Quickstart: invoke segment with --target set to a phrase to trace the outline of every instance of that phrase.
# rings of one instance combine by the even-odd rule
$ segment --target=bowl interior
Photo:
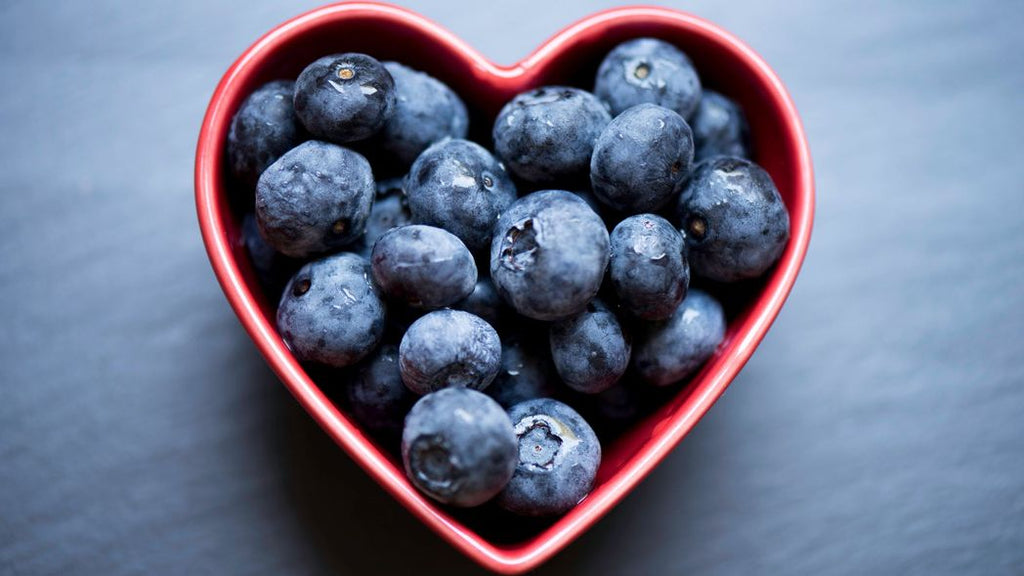
[[[597,15],[567,29],[515,66],[503,67],[492,64],[445,31],[419,17],[398,9],[364,5],[359,9],[314,11],[282,25],[254,44],[229,71],[214,98],[225,112],[208,121],[200,143],[222,151],[230,118],[247,94],[263,83],[275,79],[294,79],[307,63],[324,54],[349,51],[365,52],[382,60],[397,60],[441,79],[460,94],[471,111],[471,138],[491,148],[490,128],[497,110],[515,94],[527,88],[548,84],[566,84],[591,90],[596,69],[604,55],[620,41],[640,36],[660,37],[682,48],[696,64],[704,84],[740,102],[749,120],[753,159],[769,171],[792,215],[791,242],[778,266],[760,280],[714,291],[723,299],[730,321],[726,338],[716,354],[688,384],[652,394],[649,413],[627,429],[602,437],[604,456],[595,491],[569,514],[553,521],[513,521],[489,507],[461,512],[444,509],[392,482],[403,482],[401,467],[392,450],[376,445],[369,436],[357,436],[364,442],[362,458],[382,458],[382,467],[392,466],[386,478],[376,476],[393,494],[416,500],[440,521],[461,535],[444,535],[453,542],[462,537],[478,548],[491,546],[493,554],[507,553],[504,566],[513,566],[513,555],[535,554],[543,545],[561,547],[615,503],[693,426],[745,362],[784,301],[803,256],[810,227],[809,162],[799,123],[782,88],[756,55],[725,33],[698,19],[666,10],[652,9],[618,10]],[[228,242],[229,252],[212,258],[222,257],[236,267],[244,283],[239,298],[252,300],[251,312],[273,327],[275,304],[262,293],[240,238],[240,221],[248,191],[232,190],[225,163],[217,158],[210,193],[218,226]],[[346,412],[338,390],[320,389],[342,420]],[[258,341],[257,331],[243,318],[243,322]],[[277,365],[285,383],[296,392]]]

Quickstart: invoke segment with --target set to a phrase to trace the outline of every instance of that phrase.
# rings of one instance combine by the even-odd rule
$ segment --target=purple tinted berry
[[[320,141],[307,141],[286,153],[263,172],[256,188],[256,215],[261,233],[270,245],[280,252],[292,257],[304,258],[339,249],[358,239],[363,233],[374,197],[375,188],[370,166],[364,157],[343,147]]]
[[[631,349],[629,337],[614,314],[604,303],[595,299],[588,304],[585,310],[567,319],[552,324],[549,338],[552,358],[557,371],[563,382],[576,391],[593,394],[605,390],[618,382],[628,367]]]
[[[628,109],[611,121],[597,140],[590,165],[593,190],[598,199],[615,210],[632,214],[659,210],[680,191],[692,164],[694,149],[692,134],[689,126],[681,116],[671,110],[652,104],[641,104]]]
[[[405,417],[417,398],[403,383],[400,375],[397,345],[384,345],[360,364],[346,387],[346,393],[350,409],[358,421],[369,429],[385,435],[392,439],[401,433]]]
[[[503,166],[487,150],[475,143],[466,140],[448,139],[432,145],[418,157],[410,170],[405,187],[411,212],[416,222],[443,228],[458,236],[474,254],[486,251],[490,244],[494,225],[499,216],[516,198],[516,188]]]
[[[686,235],[689,263],[694,275],[720,282],[731,282],[760,276],[781,256],[789,237],[789,214],[768,172],[748,160],[730,157],[716,157],[697,165],[676,205],[677,222]]]
[[[407,387],[414,392],[421,395],[444,388],[453,387],[473,388],[478,390],[486,388],[496,376],[500,367],[501,351],[501,342],[497,333],[491,326],[478,317],[463,311],[445,309],[428,313],[414,322],[402,338],[399,351],[401,376]]]
[[[696,148],[694,161],[699,162],[717,156],[749,157],[747,142],[748,126],[744,113],[737,103],[721,94],[705,89],[699,106],[691,122]]]
[[[608,232],[601,218],[577,195],[561,190],[548,190],[534,193],[519,199],[504,212],[498,222],[491,246],[490,270],[492,279],[502,297],[519,313],[530,318],[547,321],[565,318],[581,311],[598,292],[608,261]]]
[[[595,89],[595,95],[609,105],[614,116],[631,107],[643,103],[652,103],[673,110],[684,118],[691,118],[701,99],[702,87],[696,70],[687,55],[667,42],[651,38],[639,38],[622,43],[611,51],[600,64],[597,74]]]
[[[350,253],[341,253],[308,263],[299,270],[285,288],[277,312],[277,327],[285,342],[299,361],[310,361],[337,367],[353,365],[368,355],[379,343],[384,333],[386,305],[370,278],[369,264],[364,258]]]
[[[407,166],[432,144],[446,138],[465,138],[468,130],[468,114],[464,103],[447,85],[428,75],[395,62],[384,62],[384,66],[394,80],[396,97],[393,112],[380,133],[380,145],[402,163]]]
[[[692,375],[714,352],[724,337],[726,322],[722,307],[715,299],[703,291],[691,289],[683,302],[668,320],[643,325],[638,331],[634,345],[633,364],[638,374],[649,383],[659,386],[666,386],[679,382]]]
[[[346,53],[322,57],[309,65],[301,72],[295,84],[294,103],[295,112],[307,130],[318,138],[339,143],[348,143],[366,139],[382,129],[392,114],[395,106],[395,87],[393,77],[378,60],[364,54]]]
[[[519,94],[504,106],[496,118],[492,133],[496,152],[515,176],[530,183],[547,184],[567,182],[584,177],[587,173],[596,139],[611,119],[606,107],[590,93],[579,89],[561,86],[546,86]]]
[[[601,459],[601,447],[595,432],[578,413],[568,406],[556,400],[545,398],[523,402],[512,407],[509,412],[518,442],[518,462],[513,476],[496,500],[500,506],[516,514],[528,516],[550,516],[564,513],[580,502],[592,489]]]
[[[248,96],[232,119],[227,139],[228,164],[234,176],[248,186],[254,186],[262,172],[282,155],[305,140],[306,134],[294,111],[293,104],[294,81],[278,80],[263,85]]]
[[[455,388],[442,390],[426,395],[415,404],[407,416],[402,436],[402,457],[407,476],[416,487],[437,501],[459,507],[477,506],[491,499],[505,487],[515,470],[517,460],[516,439],[509,416],[494,400],[475,390]]]
[[[472,256],[466,247],[457,237],[442,229],[423,225],[409,225],[389,230],[380,236],[373,247],[371,259],[374,278],[386,294],[415,308],[434,309],[454,304],[471,293],[477,280],[477,268]]]
[[[636,317],[646,320],[659,320],[669,317],[686,295],[690,274],[683,236],[664,218],[650,214],[640,214],[626,219],[619,223],[610,235],[610,250],[609,279],[621,306]]]

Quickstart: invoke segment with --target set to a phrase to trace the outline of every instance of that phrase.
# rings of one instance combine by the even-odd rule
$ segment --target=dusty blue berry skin
[[[365,259],[353,253],[339,253],[308,263],[299,270],[287,285],[281,298],[277,313],[277,329],[297,359],[338,367],[350,366],[366,357],[380,343],[385,327],[386,304],[371,279],[369,265]]]
[[[690,118],[696,110],[701,99],[702,89],[698,74],[688,56],[673,45],[653,38],[639,38],[622,43],[611,51],[600,64],[596,78],[595,95],[609,105],[613,115],[618,115],[630,107],[644,103],[652,103],[673,110],[684,118]]]
[[[645,381],[658,386],[667,386],[681,381],[690,376],[712,355],[724,336],[726,321],[722,307],[714,298],[701,290],[691,289],[685,299],[668,320],[646,324],[638,330],[634,347],[633,363],[637,372]]]
[[[539,398],[561,396],[563,389],[559,382],[546,346],[523,337],[503,338],[502,347],[501,367],[497,376],[484,392],[490,396],[507,409],[523,401]]]
[[[372,206],[371,211],[366,223],[364,236],[360,240],[353,244],[352,250],[367,258],[371,257],[372,249],[377,240],[386,232],[394,228],[404,226],[412,223],[412,217],[405,198],[400,192],[382,196],[378,190],[377,198]]]
[[[509,319],[511,312],[502,300],[490,278],[479,278],[472,291],[467,297],[453,305],[454,308],[468,312],[480,317],[500,332]]]
[[[315,137],[338,143],[348,143],[366,139],[381,130],[392,115],[395,104],[395,85],[392,76],[380,62],[369,56],[357,52],[325,56],[308,65],[300,74],[295,83],[294,104],[295,112],[306,129]]]
[[[652,104],[641,104],[628,109],[611,121],[597,140],[590,166],[593,191],[596,197],[614,210],[631,214],[656,211],[660,209],[680,191],[693,162],[694,144],[690,127],[680,115],[671,110]]]
[[[602,392],[618,382],[629,366],[631,350],[630,338],[612,311],[600,299],[591,301],[583,311],[569,318],[552,324],[549,333],[550,348],[554,365],[563,382],[575,391],[591,394]]]
[[[405,386],[401,379],[398,361],[398,347],[393,345],[383,345],[376,352],[360,363],[346,387],[346,394],[350,411],[362,425],[391,439],[395,438],[401,433],[406,415],[418,398]]]
[[[565,513],[581,501],[592,489],[601,458],[601,445],[591,426],[572,408],[556,400],[545,398],[523,402],[512,407],[509,412],[518,441],[518,462],[513,476],[496,500],[500,507],[517,514],[527,516],[549,516]]]
[[[614,228],[610,236],[609,280],[621,306],[634,316],[646,320],[660,320],[669,317],[685,297],[689,284],[690,274],[684,238],[668,221],[659,216],[651,214],[639,214],[625,219]]]
[[[571,181],[586,176],[596,139],[611,119],[606,107],[591,93],[575,88],[560,86],[546,86],[519,94],[504,106],[496,118],[492,134],[497,154],[513,174],[525,181],[536,184],[552,184]]]
[[[257,219],[262,236],[278,251],[294,258],[304,258],[339,249],[355,241],[363,234],[375,194],[375,187],[370,165],[364,157],[343,147],[320,141],[307,141],[286,153],[263,172],[257,185],[255,206]]]
[[[393,155],[400,162],[407,166],[432,144],[445,138],[465,138],[468,131],[468,114],[464,103],[447,85],[428,75],[395,62],[384,62],[384,66],[394,79],[396,99],[392,115],[379,134],[381,146]]]
[[[679,198],[676,208],[677,223],[685,233],[690,267],[695,275],[719,282],[732,282],[760,276],[779,258],[789,238],[789,214],[771,178],[763,169],[748,160],[730,157],[715,157],[699,164],[695,169]]]
[[[400,349],[400,368],[403,381],[410,390],[421,395],[448,387],[484,389],[493,381],[500,367],[501,353],[501,342],[496,331],[481,318],[463,311],[444,309],[426,314],[411,325],[401,340]]]
[[[599,290],[609,258],[609,244],[607,228],[599,216],[578,196],[570,192],[558,190],[546,190],[533,193],[519,199],[503,213],[497,224],[491,246],[490,268],[491,277],[503,299],[520,314],[536,320],[550,321],[566,318],[581,311]]]
[[[460,507],[478,506],[491,499],[505,487],[515,470],[517,458],[517,443],[510,419],[500,405],[486,395],[471,389],[451,388],[428,394],[417,402],[407,416],[402,436],[402,457],[407,476],[418,489],[439,502]]]
[[[737,103],[721,94],[706,89],[691,123],[696,148],[694,161],[699,162],[717,156],[729,156],[745,158],[749,157],[747,143],[748,125],[745,115]]]
[[[232,119],[227,139],[228,162],[233,175],[247,185],[254,186],[262,172],[282,155],[306,139],[306,134],[294,111],[292,101],[295,83],[291,81],[279,80],[263,85],[248,96]]]
[[[442,229],[423,225],[409,225],[391,229],[379,237],[373,247],[371,258],[373,277],[386,294],[415,308],[434,309],[454,304],[471,293],[477,280],[477,268],[472,256],[466,247],[457,237]]]
[[[410,170],[405,186],[411,212],[416,222],[443,228],[458,236],[473,253],[485,252],[490,245],[494,225],[498,217],[516,198],[516,187],[503,166],[482,146],[466,140],[448,139],[432,145],[417,158]]]
[[[272,302],[278,301],[286,284],[298,269],[302,266],[303,262],[286,256],[278,252],[263,239],[259,232],[258,225],[254,215],[250,213],[243,216],[241,235],[258,280],[268,300]]]

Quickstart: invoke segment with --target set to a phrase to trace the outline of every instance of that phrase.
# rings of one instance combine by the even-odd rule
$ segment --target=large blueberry
[[[412,217],[405,197],[400,191],[392,193],[382,193],[378,185],[377,198],[373,204],[367,220],[363,237],[353,245],[352,250],[368,258],[371,256],[373,246],[384,233],[394,228],[404,226],[412,222]]]
[[[369,429],[385,435],[391,440],[401,433],[405,417],[417,398],[403,383],[400,375],[398,354],[398,347],[393,345],[384,345],[359,365],[345,388],[349,407],[356,419]]]
[[[590,166],[593,192],[601,201],[615,210],[628,213],[649,212],[658,210],[680,191],[691,166],[694,153],[694,145],[690,127],[680,115],[669,109],[652,104],[641,104],[628,109],[611,121],[597,140]]]
[[[538,398],[558,396],[563,392],[555,373],[547,347],[522,335],[511,337],[504,337],[502,344],[501,369],[492,383],[484,391],[506,408],[527,400]]]
[[[349,253],[339,253],[307,264],[298,271],[285,288],[277,312],[277,327],[284,340],[298,359],[339,367],[352,365],[368,355],[379,343],[384,333],[386,308],[384,300],[371,280],[368,262],[360,256]]]
[[[277,80],[263,85],[248,96],[232,119],[227,139],[228,162],[233,175],[246,185],[254,186],[261,173],[284,153],[301,143],[307,137],[293,109],[294,81]]]
[[[620,304],[633,315],[644,320],[659,320],[669,317],[686,295],[689,284],[690,274],[684,238],[668,221],[659,216],[651,214],[640,214],[625,219],[616,226],[610,236],[609,279]]]
[[[447,139],[432,145],[417,158],[408,175],[405,187],[412,215],[417,222],[443,228],[458,236],[474,254],[485,250],[489,247],[495,222],[500,214],[516,199],[516,188],[503,166],[483,147],[467,140]]]
[[[454,308],[468,312],[478,316],[485,320],[497,330],[501,331],[506,323],[511,312],[498,293],[493,283],[488,277],[479,278],[471,293],[467,297],[453,305]]]
[[[659,386],[666,386],[679,382],[694,373],[713,353],[723,338],[726,325],[723,308],[715,299],[703,291],[691,289],[687,296],[671,317],[663,321],[646,324],[638,330],[634,347],[633,363],[637,372],[644,380]]]
[[[606,107],[590,93],[579,89],[561,86],[546,86],[519,94],[504,106],[496,118],[492,134],[497,154],[517,177],[536,184],[549,184],[576,180],[586,175],[596,139],[611,119]]]
[[[696,150],[694,159],[696,163],[715,156],[730,156],[746,158],[748,154],[747,142],[748,126],[744,113],[737,103],[721,94],[710,90],[705,90],[698,108],[691,122]]]
[[[570,388],[583,393],[598,393],[614,385],[624,374],[629,364],[631,348],[629,335],[625,331],[613,312],[600,300],[595,299],[588,304],[585,310],[569,318],[552,324],[549,339],[553,362],[560,377]]]
[[[779,258],[789,238],[789,214],[771,178],[763,169],[748,160],[730,157],[716,157],[698,164],[679,198],[676,210],[677,222],[685,233],[690,265],[695,275],[721,282],[731,282],[760,276]]]
[[[497,504],[513,513],[529,516],[550,516],[564,513],[580,502],[592,489],[601,459],[601,445],[591,426],[572,408],[556,400],[545,398],[523,402],[512,407],[509,412],[518,441],[518,461],[514,474],[503,491],[498,495]]]
[[[310,64],[300,73],[295,85],[294,102],[295,112],[307,130],[316,137],[338,143],[347,143],[366,139],[382,129],[392,114],[395,106],[395,87],[393,77],[380,62],[368,55],[356,53],[346,53],[322,57]]]
[[[503,298],[519,313],[533,319],[549,321],[565,318],[581,311],[598,292],[608,261],[609,248],[608,233],[603,220],[578,196],[567,191],[547,190],[533,193],[517,200],[500,216],[491,246],[490,268],[491,277]]]
[[[426,395],[417,402],[407,416],[402,436],[402,457],[407,476],[416,487],[437,501],[459,507],[477,506],[491,499],[505,487],[516,469],[517,443],[510,419],[500,405],[486,395],[471,389],[445,389]]]
[[[465,138],[468,130],[468,113],[462,100],[447,85],[428,75],[395,62],[385,62],[384,66],[394,79],[396,99],[393,113],[379,134],[381,146],[407,167],[430,145],[446,137]]]
[[[409,225],[389,230],[378,238],[373,248],[371,257],[373,276],[385,293],[416,308],[433,309],[454,304],[471,293],[477,280],[477,268],[472,256],[466,247],[457,237],[442,229],[423,225]]]
[[[458,310],[443,309],[429,313],[415,321],[403,336],[400,346],[400,366],[402,378],[408,388],[418,394],[424,394],[447,387],[466,387],[479,390],[487,387],[499,372],[501,354],[501,343],[497,332],[488,324],[477,316]]]
[[[292,257],[303,258],[338,249],[358,239],[363,233],[375,194],[375,187],[370,165],[363,156],[340,146],[320,141],[307,141],[286,153],[263,172],[256,188],[256,215],[260,230],[266,240],[278,251]]]
[[[639,38],[622,43],[613,49],[600,64],[596,77],[595,94],[610,106],[614,116],[631,107],[643,103],[653,103],[670,109],[688,119],[695,112],[702,95],[701,83],[696,70],[687,55],[671,44],[654,38]]]

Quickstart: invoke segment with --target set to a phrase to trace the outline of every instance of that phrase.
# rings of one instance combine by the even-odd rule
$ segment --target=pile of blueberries
[[[789,215],[768,173],[747,159],[747,123],[737,103],[704,88],[689,57],[665,41],[642,37],[616,46],[599,65],[593,93],[570,86],[542,86],[517,95],[501,109],[493,124],[493,152],[467,138],[470,114],[459,96],[439,80],[403,65],[356,53],[328,55],[308,65],[294,81],[271,81],[248,96],[233,119],[227,141],[227,161],[237,185],[255,196],[254,211],[243,218],[243,237],[258,275],[273,299],[279,295],[278,332],[295,356],[312,367],[329,367],[319,385],[345,390],[348,411],[385,445],[400,438],[402,459],[410,481],[433,500],[465,508],[491,501],[521,516],[552,516],[571,510],[593,488],[602,446],[588,420],[629,414],[634,389],[668,387],[685,381],[714,353],[727,327],[722,305],[709,293],[690,287],[691,274],[706,288],[760,277],[779,257],[788,239]]]

